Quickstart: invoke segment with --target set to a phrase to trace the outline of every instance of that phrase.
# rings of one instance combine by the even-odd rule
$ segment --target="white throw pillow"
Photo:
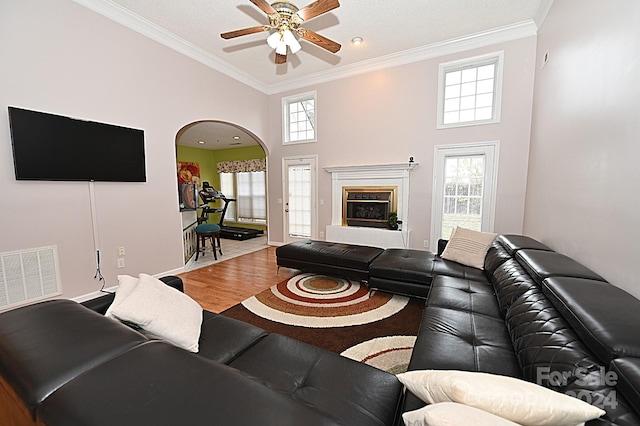
[[[604,415],[604,411],[576,398],[548,389],[533,383],[509,377],[477,372],[438,370],[423,370],[404,373],[397,376],[407,389],[428,404],[443,402],[456,402],[477,408],[525,426],[574,426]]]
[[[111,314],[121,321],[130,322],[155,335],[177,346],[197,353],[199,349],[198,343],[201,331],[202,317],[202,309],[199,304],[185,294],[155,278],[145,274],[140,274],[137,284],[126,298],[111,310]]]
[[[465,405],[452,402],[444,402],[442,403],[432,404],[417,410],[406,412],[402,415],[405,426],[458,426],[462,425],[469,426],[518,426],[517,424],[482,410]]]
[[[105,313],[105,316],[113,318],[112,312],[113,308],[121,303],[133,290],[138,283],[138,278],[126,275],[118,275],[117,277],[119,285],[115,292],[115,296],[113,301]]]
[[[481,232],[459,227],[455,228],[441,256],[442,258],[480,269],[484,269],[484,260],[487,253],[497,235],[496,233]]]

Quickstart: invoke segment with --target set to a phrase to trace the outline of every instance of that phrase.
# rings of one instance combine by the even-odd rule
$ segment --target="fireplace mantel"
[[[408,218],[409,196],[409,179],[410,173],[419,163],[411,162],[412,163],[369,165],[345,166],[333,166],[323,168],[332,174],[332,224],[326,228],[326,237],[327,241],[357,244],[367,244],[387,248],[409,248],[409,227]],[[347,226],[343,226],[343,187],[360,186],[397,187],[397,206],[398,220],[403,221],[400,230],[393,230]]]

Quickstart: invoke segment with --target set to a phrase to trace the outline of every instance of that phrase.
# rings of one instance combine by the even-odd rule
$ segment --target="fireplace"
[[[390,212],[397,212],[397,186],[362,186],[356,187],[344,186],[342,195],[343,205],[343,210],[342,215],[343,221],[342,226],[349,226],[368,227],[377,228],[386,228]]]

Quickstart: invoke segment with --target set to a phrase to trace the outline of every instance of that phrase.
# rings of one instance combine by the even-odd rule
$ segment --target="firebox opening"
[[[370,187],[343,187],[343,226],[356,226],[365,227],[386,228],[389,217],[389,213],[397,211],[397,187]]]

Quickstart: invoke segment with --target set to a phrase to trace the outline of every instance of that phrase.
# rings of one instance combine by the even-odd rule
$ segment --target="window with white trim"
[[[221,191],[227,199],[233,198],[237,201],[229,203],[225,217],[225,222],[251,223],[262,224],[266,224],[266,172],[260,171],[258,172],[244,172],[220,173],[220,181]]]
[[[283,98],[283,144],[292,144],[312,142],[316,142],[316,95],[314,91],[309,93]]]
[[[445,63],[439,65],[438,118],[438,129],[444,128],[495,123],[500,122],[503,52],[458,61]]]

